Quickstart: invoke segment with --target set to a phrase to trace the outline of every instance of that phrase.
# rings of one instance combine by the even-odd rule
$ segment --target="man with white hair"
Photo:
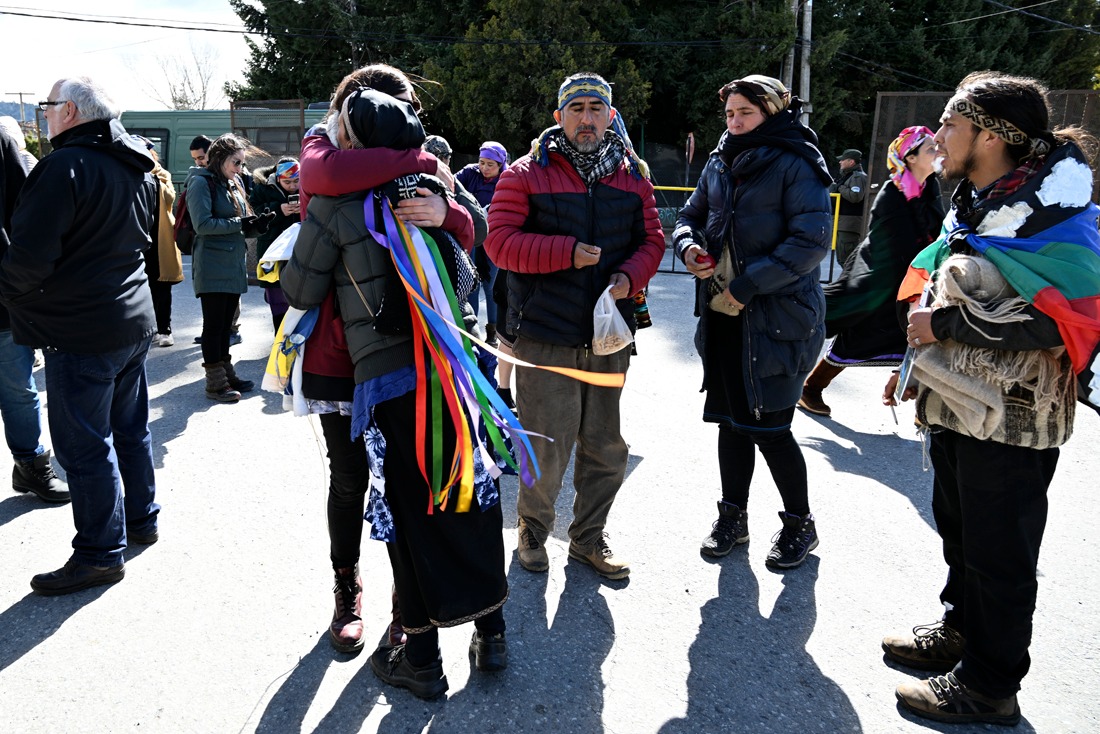
[[[58,462],[68,475],[76,533],[71,558],[59,570],[34,576],[30,586],[41,595],[58,595],[122,580],[126,543],[152,544],[158,539],[154,471],[148,419],[148,400],[145,364],[155,324],[142,253],[150,245],[157,214],[157,184],[150,174],[155,164],[142,145],[126,134],[117,120],[120,111],[103,89],[86,77],[60,79],[41,104],[55,151],[39,163],[26,182],[12,220],[11,243],[0,264],[0,299],[10,312],[13,337],[17,343],[45,350],[51,433]]]

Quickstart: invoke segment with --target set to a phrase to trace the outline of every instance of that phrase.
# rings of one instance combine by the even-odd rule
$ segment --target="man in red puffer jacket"
[[[486,253],[508,276],[508,327],[515,336],[514,356],[529,363],[608,373],[625,373],[629,364],[629,348],[602,357],[592,354],[593,312],[600,295],[609,287],[626,322],[635,328],[632,295],[644,289],[660,264],[665,246],[651,185],[623,138],[610,129],[614,115],[610,84],[596,73],[568,76],[559,89],[554,126],[541,133],[530,153],[501,174],[490,211]],[[574,519],[569,529],[569,556],[590,565],[603,577],[620,580],[629,574],[629,564],[610,550],[603,532],[609,510],[625,475],[628,448],[620,433],[620,388],[597,387],[541,369],[517,368],[517,404],[525,429],[554,439],[533,444],[542,475],[529,487],[521,487],[518,502],[520,564],[530,572],[548,571],[548,558],[544,545],[555,520],[554,507],[574,443],[576,448]]]

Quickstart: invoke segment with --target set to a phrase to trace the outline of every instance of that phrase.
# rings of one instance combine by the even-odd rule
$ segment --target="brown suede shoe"
[[[961,684],[951,672],[943,676],[901,684],[896,690],[896,697],[902,707],[921,717],[948,723],[960,723],[979,722],[1010,726],[1017,725],[1021,717],[1016,695],[1000,699],[991,698]]]
[[[914,669],[939,672],[950,672],[961,659],[964,644],[964,640],[960,633],[943,623],[939,622],[931,625],[919,625],[913,628],[913,635],[888,636],[882,640],[882,648],[887,658],[897,663]]]
[[[625,578],[631,573],[628,562],[616,556],[608,546],[605,533],[593,545],[584,547],[571,542],[569,548],[569,557],[590,565],[599,575],[612,580],[617,580]]]
[[[549,571],[548,555],[544,544],[537,539],[522,517],[519,519],[518,544],[518,554],[520,565],[528,571],[539,573]]]
[[[801,396],[797,404],[800,407],[811,413],[825,417],[831,417],[831,408],[823,402],[822,389],[804,386]]]

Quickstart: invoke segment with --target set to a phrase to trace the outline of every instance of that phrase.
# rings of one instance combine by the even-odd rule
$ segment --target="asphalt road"
[[[0,732],[615,732],[972,732],[988,728],[935,726],[898,713],[892,689],[912,674],[882,662],[881,636],[939,618],[938,594],[945,574],[930,510],[931,474],[925,473],[908,406],[894,420],[877,399],[887,372],[880,368],[849,370],[826,392],[833,420],[798,415],[793,429],[806,454],[821,545],[801,568],[781,575],[764,568],[771,537],[778,529],[779,496],[760,460],[749,509],[752,541],[716,563],[699,557],[698,546],[714,519],[718,491],[715,427],[701,422],[700,366],[693,348],[689,277],[662,272],[650,287],[653,327],[640,333],[623,400],[625,434],[631,446],[629,473],[609,520],[612,547],[633,561],[629,580],[609,583],[566,556],[572,488],[568,477],[559,505],[560,525],[549,542],[550,573],[530,575],[509,555],[510,600],[505,608],[512,665],[503,674],[471,674],[466,649],[472,627],[444,630],[440,635],[451,692],[441,701],[423,702],[377,682],[366,659],[335,653],[325,637],[333,603],[324,510],[327,481],[319,424],[281,412],[279,397],[254,391],[237,405],[214,404],[203,395],[197,302],[188,281],[175,288],[175,347],[153,349],[149,362],[162,541],[128,552],[125,581],[65,597],[45,598],[30,593],[30,577],[64,564],[73,532],[70,510],[11,493],[0,497]],[[1096,607],[1100,560],[1090,516],[1097,482],[1099,417],[1081,412],[1050,492],[1050,514],[1042,556],[1031,670],[1020,696],[1023,732],[1093,732],[1100,729],[1100,705],[1092,687],[1100,674]],[[243,344],[233,349],[241,374],[259,381],[270,340],[270,320],[259,289],[244,297]],[[384,629],[391,576],[383,545],[364,539],[365,612],[371,639]],[[515,478],[502,482],[506,548],[515,549]]]

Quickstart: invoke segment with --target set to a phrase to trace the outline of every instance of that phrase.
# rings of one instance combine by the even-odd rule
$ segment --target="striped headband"
[[[1009,121],[989,114],[979,105],[964,96],[960,93],[948,102],[946,109],[962,116],[981,129],[988,131],[1009,145],[1030,145],[1030,155],[1043,156],[1047,154],[1051,148],[1050,144],[1041,138],[1030,138],[1025,132]]]
[[[277,164],[276,173],[278,177],[285,178],[298,178],[299,174],[299,163],[292,161],[287,161]]]
[[[610,85],[604,80],[596,75],[591,77],[581,77],[565,81],[558,90],[558,110],[563,109],[569,102],[578,97],[596,97],[603,101],[610,108],[612,104],[612,91]]]

